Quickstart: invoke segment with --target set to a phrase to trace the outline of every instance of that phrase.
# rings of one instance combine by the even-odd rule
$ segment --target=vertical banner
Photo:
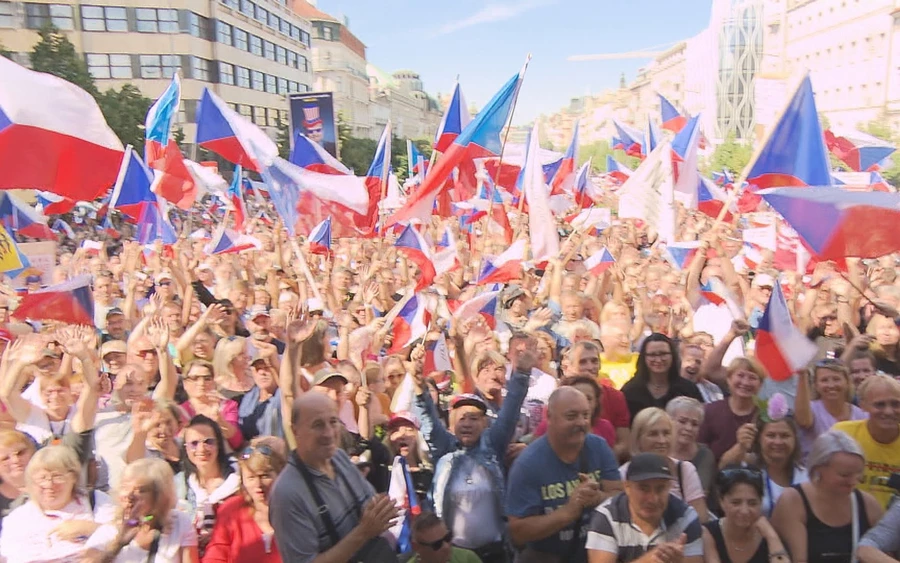
[[[333,96],[332,92],[324,92],[320,93],[297,93],[289,95],[290,129],[291,145],[296,134],[300,133],[305,135],[318,144],[334,157],[338,159],[336,119]]]

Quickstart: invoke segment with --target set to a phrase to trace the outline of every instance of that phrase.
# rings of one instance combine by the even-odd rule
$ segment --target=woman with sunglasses
[[[865,467],[864,455],[858,444],[844,432],[830,429],[816,439],[808,457],[810,481],[785,490],[777,503],[772,516],[772,524],[778,530],[794,560],[807,563],[846,563],[852,561],[860,539],[882,516],[883,510],[879,502],[872,496],[857,489]]]
[[[184,432],[184,444],[182,454],[184,469],[175,479],[179,500],[185,500],[192,514],[194,525],[198,532],[200,553],[202,557],[215,522],[217,509],[224,501],[238,492],[240,487],[240,476],[232,460],[228,456],[225,449],[225,440],[218,423],[203,415],[196,415],[190,422]]]
[[[242,482],[241,495],[230,498],[219,507],[214,528],[202,560],[203,563],[281,563],[281,558],[274,537],[274,531],[269,521],[269,497],[273,483],[286,464],[285,445],[282,440],[272,437],[258,437],[241,454],[239,463]]]
[[[705,563],[789,563],[790,559],[778,534],[762,513],[763,477],[759,470],[751,467],[729,466],[719,472],[716,478],[715,489],[724,514],[723,518],[705,523],[705,530],[703,535]]]
[[[216,387],[216,382],[213,365],[203,360],[194,360],[185,366],[183,384],[188,400],[180,405],[190,418],[201,414],[215,421],[219,426],[232,451],[236,450],[240,447],[244,440],[239,424],[239,413],[238,402],[222,397]]]
[[[839,360],[831,359],[817,361],[810,375],[804,371],[798,374],[798,382],[794,410],[795,421],[801,430],[801,442],[802,458],[807,455],[815,439],[821,434],[833,427],[836,423],[847,420],[865,420],[869,414],[850,402],[853,397],[853,386],[847,369]]]

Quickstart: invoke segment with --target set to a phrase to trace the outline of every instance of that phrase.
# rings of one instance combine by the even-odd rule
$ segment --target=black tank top
[[[704,525],[714,540],[719,557],[720,563],[732,563],[728,553],[723,533],[720,526],[720,521],[716,520],[705,523]],[[760,543],[756,551],[746,563],[768,563],[769,559],[768,546],[767,542],[763,539]]]
[[[853,543],[852,530],[852,522],[843,526],[835,527],[828,526],[818,519],[814,513],[802,486],[798,484],[793,486],[799,493],[803,501],[807,516],[807,563],[846,563],[852,560],[852,547]],[[870,527],[863,497],[859,490],[854,490],[857,505],[859,526],[859,533],[860,539]]]

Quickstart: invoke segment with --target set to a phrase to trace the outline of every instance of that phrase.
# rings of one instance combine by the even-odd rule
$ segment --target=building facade
[[[188,144],[194,139],[197,104],[204,88],[209,87],[235,109],[275,137],[279,120],[287,121],[287,94],[312,90],[312,75],[310,61],[310,24],[281,3],[273,0],[132,0],[93,0],[82,2],[0,1],[0,41],[19,63],[28,65],[28,54],[38,39],[37,31],[50,22],[64,32],[84,59],[100,91],[130,83],[151,99],[163,93],[174,73],[180,69],[182,77],[182,109],[177,125],[183,128]]]
[[[755,133],[754,94],[755,80],[761,65],[764,35],[763,31],[764,23],[762,0],[720,0],[715,3],[713,21],[718,23],[718,69],[716,75],[715,136],[718,140],[732,136],[737,139],[752,139]],[[723,12],[719,18],[714,14],[717,9]]]

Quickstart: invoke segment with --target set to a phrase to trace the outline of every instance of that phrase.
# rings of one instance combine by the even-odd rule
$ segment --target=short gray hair
[[[701,402],[693,398],[685,396],[678,396],[670,401],[666,406],[666,411],[673,420],[676,414],[683,411],[693,411],[700,415],[700,420],[702,423],[705,413],[705,408]]]
[[[844,432],[837,430],[830,430],[820,435],[814,442],[807,459],[808,471],[809,477],[814,477],[818,469],[829,464],[834,455],[840,453],[845,453],[857,456],[864,461],[865,457],[861,448],[857,442]]]

